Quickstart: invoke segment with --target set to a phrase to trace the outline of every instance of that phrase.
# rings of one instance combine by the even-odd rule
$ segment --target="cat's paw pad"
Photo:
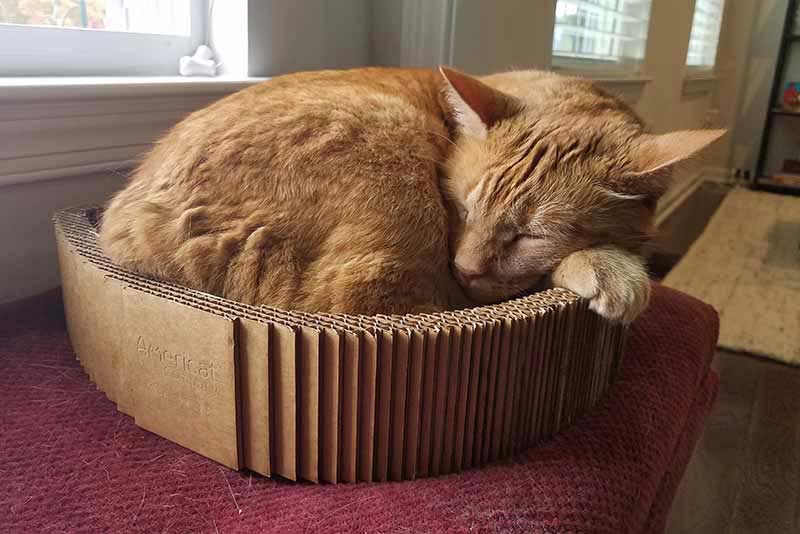
[[[562,262],[552,275],[552,281],[555,286],[568,289],[590,301],[589,307],[604,318],[629,324],[647,308],[650,295],[650,282],[641,259],[631,254],[611,249],[591,249],[572,254]]]

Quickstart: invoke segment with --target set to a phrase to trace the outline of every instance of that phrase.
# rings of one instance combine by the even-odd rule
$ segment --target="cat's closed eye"
[[[535,245],[543,240],[542,236],[522,232],[514,235],[506,242],[506,246],[516,249],[527,248]]]
[[[531,243],[543,240],[544,238],[542,235],[533,233],[516,233],[510,241],[510,244]]]

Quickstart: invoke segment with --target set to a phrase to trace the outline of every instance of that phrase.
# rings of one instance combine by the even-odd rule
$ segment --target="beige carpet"
[[[735,189],[729,193],[701,236],[664,281],[665,285],[681,290],[713,305],[720,314],[721,326],[719,346],[771,358],[795,365],[800,365],[800,197],[795,197]]]

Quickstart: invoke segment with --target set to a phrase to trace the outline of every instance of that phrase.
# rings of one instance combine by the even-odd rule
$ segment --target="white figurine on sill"
[[[184,56],[179,59],[179,71],[182,76],[216,76],[217,65],[214,60],[214,54],[210,47],[204,45],[200,45],[192,56]]]

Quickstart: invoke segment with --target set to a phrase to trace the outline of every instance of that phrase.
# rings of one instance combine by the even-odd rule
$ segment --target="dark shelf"
[[[785,194],[796,195],[800,196],[800,186],[793,186],[785,183],[773,181],[770,177],[761,177],[752,185],[752,189],[770,192]]]
[[[800,41],[800,30],[796,36],[794,32],[794,22],[800,0],[787,0],[783,26],[781,31],[780,45],[772,78],[772,83],[769,100],[771,106],[765,118],[763,132],[754,174],[754,187],[762,189],[770,188],[782,192],[791,193],[800,192],[800,188],[778,184],[770,179],[766,170],[766,161],[770,146],[770,141],[773,127],[780,117],[791,117],[800,116],[800,111],[792,111],[784,109],[780,106],[784,84],[782,80],[786,73],[787,55],[794,53],[794,45],[796,41]]]
[[[781,108],[777,107],[770,109],[770,113],[777,115],[796,116],[800,116],[800,111],[794,111]]]

